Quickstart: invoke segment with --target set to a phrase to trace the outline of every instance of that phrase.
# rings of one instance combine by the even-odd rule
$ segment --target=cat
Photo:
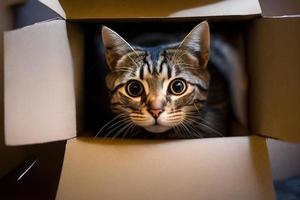
[[[117,116],[100,129],[97,135],[104,134],[104,136],[121,137],[166,138],[192,138],[215,137],[225,136],[227,133],[228,99],[227,88],[222,77],[215,66],[209,61],[210,53],[210,30],[207,20],[197,25],[182,41],[168,44],[164,44],[152,47],[144,47],[131,45],[118,34],[106,26],[102,27],[102,37],[105,53],[106,62],[110,71],[106,76],[106,85],[110,94],[111,110]]]

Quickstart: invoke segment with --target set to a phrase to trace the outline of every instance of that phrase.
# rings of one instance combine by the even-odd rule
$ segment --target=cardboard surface
[[[268,139],[267,142],[272,172],[273,179],[278,180],[284,180],[284,179],[300,175],[300,143],[295,143],[279,141],[279,140]]]
[[[65,12],[60,3],[59,0],[37,0],[39,1],[50,8],[58,14],[63,18],[66,19],[66,15]]]
[[[64,163],[57,195],[57,199],[128,199],[132,200],[149,199],[169,199],[176,200],[187,199],[191,200],[196,199],[216,199],[229,200],[236,199],[263,200],[275,198],[269,168],[265,139],[257,137],[235,137],[231,138],[197,139],[191,140],[167,140],[163,141],[147,140],[109,140],[78,138],[69,140],[67,144]]]
[[[227,1],[222,1],[202,6],[192,8],[173,13],[169,16],[174,17],[187,17],[206,16],[216,16],[237,15],[259,15],[261,14],[261,10],[259,2],[255,0],[225,0]]]
[[[18,4],[23,3],[26,1],[24,0],[1,0],[0,4],[0,8],[1,6],[2,8],[6,6],[14,5]]]
[[[76,136],[76,122],[73,65],[66,30],[66,22],[61,20],[57,20],[49,22],[37,24],[21,29],[5,33],[4,41],[5,53],[4,57],[5,61],[4,65],[4,83],[5,97],[4,101],[5,109],[5,140],[7,145],[14,145],[38,143],[70,138]]]
[[[300,100],[300,64],[299,60],[300,46],[300,18],[288,18],[284,19],[260,19],[255,21],[249,29],[248,38],[248,64],[250,79],[250,106],[249,110],[250,114],[250,126],[253,133],[286,140],[296,141],[300,141],[300,108],[299,104]]]
[[[263,16],[270,16],[268,17],[277,16],[291,16],[300,15],[300,1],[290,0],[259,0],[261,7]]]
[[[74,1],[64,0],[39,0],[44,4],[53,9],[62,16],[66,17],[69,19],[103,19],[110,18],[108,19],[123,18],[147,18],[152,17],[156,18],[167,17],[189,17],[231,15],[251,15],[262,14],[258,0],[206,0],[198,1],[200,0],[178,1],[168,0],[162,1],[156,0],[150,1],[128,0],[101,1],[97,0],[78,0]],[[63,7],[64,12],[61,11]],[[61,6],[58,5],[60,2]]]
[[[85,122],[86,122],[85,117],[86,117],[85,112],[85,87],[85,83],[84,79],[85,75],[85,64],[84,57],[85,59],[84,35],[82,31],[82,29],[79,24],[73,23],[67,23],[67,31],[70,48],[71,51],[74,74],[74,84],[76,103],[76,123],[77,133],[79,133],[85,130],[86,129]]]

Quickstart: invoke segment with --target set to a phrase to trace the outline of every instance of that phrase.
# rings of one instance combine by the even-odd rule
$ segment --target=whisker
[[[202,135],[201,130],[197,129],[194,125],[194,124],[189,121],[185,121],[186,125],[192,130],[193,136],[198,137],[204,138],[203,137],[203,133]]]
[[[184,137],[184,134],[180,123],[179,125],[178,123],[177,127],[179,131],[179,137]]]
[[[113,140],[117,138],[123,131],[127,129],[127,126],[128,128],[131,124],[130,120],[129,123],[127,121],[127,125],[125,122],[125,126],[121,128],[121,129],[117,131],[115,135],[114,136],[113,135],[111,139]]]
[[[179,127],[181,127],[182,131],[184,137],[189,137],[189,133],[187,129],[186,128],[183,123],[182,124],[181,122]]]
[[[126,118],[122,119],[119,121],[118,121],[107,128],[106,130],[108,130],[112,128],[116,125],[126,121],[128,121],[129,118],[127,116]]]
[[[95,139],[101,132],[101,131],[111,123],[117,119],[121,117],[125,116],[125,114],[120,114],[118,115],[111,120],[102,127],[97,133],[94,137]]]
[[[179,62],[179,61],[174,64],[179,65],[183,66],[181,65],[188,66],[195,68],[198,68],[194,66],[194,65],[186,63],[187,62]]]
[[[185,119],[182,123],[182,125],[185,129],[186,130],[187,130],[188,135],[186,136],[191,136],[189,135],[194,136],[190,134],[194,132],[190,130],[188,124],[187,124]]]
[[[187,52],[186,51],[182,51],[180,55],[179,53],[179,56],[177,55],[178,53],[177,49],[173,56],[171,60],[173,63],[174,61],[174,57],[176,59],[175,62],[175,63],[179,61],[180,58],[182,58],[182,56],[187,55]]]
[[[181,123],[180,126],[179,126],[182,131],[182,137],[186,138],[187,136],[188,138],[186,131]]]
[[[194,123],[195,127],[196,127],[200,125],[207,128],[211,130],[215,133],[218,134],[218,135],[223,137],[224,135],[219,131],[207,124],[203,123],[204,122],[208,122],[206,121],[203,119],[202,119],[198,116],[200,120],[204,121],[203,122],[199,121],[197,121],[194,119],[190,117],[186,117],[190,119],[189,120],[194,122],[195,124]]]
[[[114,133],[112,132],[119,128],[128,123],[129,122],[129,118],[127,121],[124,121],[120,124],[114,128],[109,131],[104,137],[108,137],[111,133]]]
[[[137,130],[139,131],[135,130],[135,132],[131,132],[129,136],[132,137],[133,137],[139,134],[140,132],[141,134],[142,129]],[[135,125],[135,127],[136,127],[136,126]],[[133,128],[133,130],[134,130],[134,129]]]
[[[198,108],[194,102],[194,107],[195,107],[198,113],[199,113],[199,112]]]
[[[127,54],[128,57],[133,63],[137,68],[141,66],[138,65],[138,63],[135,63],[137,62],[133,59],[128,55]]]
[[[123,134],[122,138],[124,139],[129,132],[130,134],[130,131],[133,131],[136,125],[133,123],[131,123],[131,124],[124,134]]]

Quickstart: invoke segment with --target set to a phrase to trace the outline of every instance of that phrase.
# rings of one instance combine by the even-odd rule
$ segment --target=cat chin
[[[154,133],[162,133],[167,131],[172,128],[170,127],[158,125],[150,125],[152,126],[143,127],[148,131]]]

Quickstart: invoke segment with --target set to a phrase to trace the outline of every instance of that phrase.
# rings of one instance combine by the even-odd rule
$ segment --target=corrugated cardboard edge
[[[196,8],[187,9],[185,10],[179,11],[170,15],[170,17],[186,17],[207,16],[216,16],[237,15],[261,15],[262,11],[258,0],[225,0],[227,1],[222,1],[215,3],[209,4],[205,6],[201,6]]]
[[[58,14],[63,18],[66,19],[66,15],[65,12],[60,3],[59,0],[37,0],[48,7],[54,11]]]
[[[129,199],[133,200],[138,199],[187,199],[191,200],[196,199],[231,199],[258,200],[275,199],[267,151],[265,139],[260,137],[234,137],[232,138],[221,138],[186,140],[166,140],[162,141],[150,140],[109,140],[85,138],[72,139],[67,142],[64,163],[56,199]]]
[[[65,20],[55,20],[37,24],[13,31],[5,32],[4,39],[4,45],[5,49],[4,56],[4,88],[5,132],[5,141],[7,145],[18,145],[38,143],[67,139],[71,138],[76,136],[76,117],[73,62],[67,32]]]

